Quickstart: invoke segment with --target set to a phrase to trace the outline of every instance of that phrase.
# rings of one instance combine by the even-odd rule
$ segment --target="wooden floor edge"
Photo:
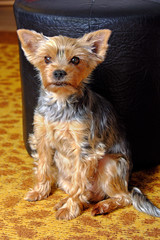
[[[16,34],[16,32],[0,31],[0,43],[14,44],[18,44],[17,32]]]

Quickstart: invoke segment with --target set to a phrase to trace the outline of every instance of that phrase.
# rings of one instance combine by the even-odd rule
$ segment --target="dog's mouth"
[[[54,87],[52,88],[57,87],[65,87],[69,86],[73,87],[73,85],[68,82],[60,81],[56,81],[51,83],[50,83],[46,86],[49,87]]]
[[[71,86],[72,85],[66,82],[62,82],[58,81],[52,84],[59,87]]]

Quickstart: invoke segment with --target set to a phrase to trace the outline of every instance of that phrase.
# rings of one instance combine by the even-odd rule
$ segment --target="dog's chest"
[[[89,129],[87,121],[85,121],[85,112],[76,108],[73,104],[63,104],[57,101],[53,102],[54,103],[50,102],[48,98],[43,98],[43,97],[39,99],[39,104],[36,111],[35,123],[44,125],[45,130],[46,134],[46,139],[49,145],[58,152],[65,157],[69,158],[73,157],[76,153],[77,149],[80,149],[81,142],[83,141],[85,135],[88,134],[88,129]]]
[[[55,163],[59,170],[59,172],[63,172],[67,176],[71,175],[71,172],[74,171],[74,166],[75,168],[80,152],[80,147],[82,140],[84,136],[84,125],[75,121],[71,121],[73,122],[56,122],[51,124],[50,126],[50,130],[48,130],[52,132],[52,140],[50,143],[52,148],[55,149],[54,160]]]
[[[47,136],[51,136],[49,140],[52,147],[63,155],[67,157],[70,157],[74,155],[79,148],[84,136],[84,132],[86,131],[86,127],[84,123],[81,123],[77,121],[71,121],[67,122],[59,121],[58,122],[50,123],[49,122],[47,128],[46,126]]]

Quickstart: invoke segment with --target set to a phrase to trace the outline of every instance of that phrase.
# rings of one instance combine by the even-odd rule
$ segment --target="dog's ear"
[[[45,40],[44,36],[43,35],[38,33],[34,31],[23,29],[18,29],[17,32],[19,39],[21,43],[22,48],[28,60],[33,64],[34,64],[34,60],[36,56],[37,51],[39,47]]]
[[[98,57],[102,61],[104,60],[108,46],[108,41],[111,34],[111,30],[107,29],[103,29],[105,30],[100,30],[86,34],[80,39],[86,44],[86,47],[89,46],[90,51]]]

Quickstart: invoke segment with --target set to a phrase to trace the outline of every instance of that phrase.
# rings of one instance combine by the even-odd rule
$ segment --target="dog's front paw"
[[[56,213],[56,219],[59,220],[71,220],[77,217],[81,214],[81,212],[79,208],[79,207],[75,210],[77,211],[74,211],[70,209],[67,207],[63,207],[59,209]]]
[[[28,201],[36,201],[40,200],[40,198],[39,193],[33,190],[29,191],[26,195],[24,199]]]
[[[43,195],[37,191],[33,190],[29,191],[26,195],[24,199],[31,202],[33,201],[37,201],[47,198],[48,197],[47,193],[46,195]]]
[[[75,215],[75,217],[72,215],[71,214],[69,208],[63,208],[63,207],[59,209],[56,214],[56,219],[59,220],[70,220],[76,217]]]
[[[70,220],[75,218],[81,214],[81,210],[82,210],[79,204],[80,203],[76,201],[71,198],[65,198],[56,205],[55,206],[56,211],[57,209],[56,218],[59,220]]]

